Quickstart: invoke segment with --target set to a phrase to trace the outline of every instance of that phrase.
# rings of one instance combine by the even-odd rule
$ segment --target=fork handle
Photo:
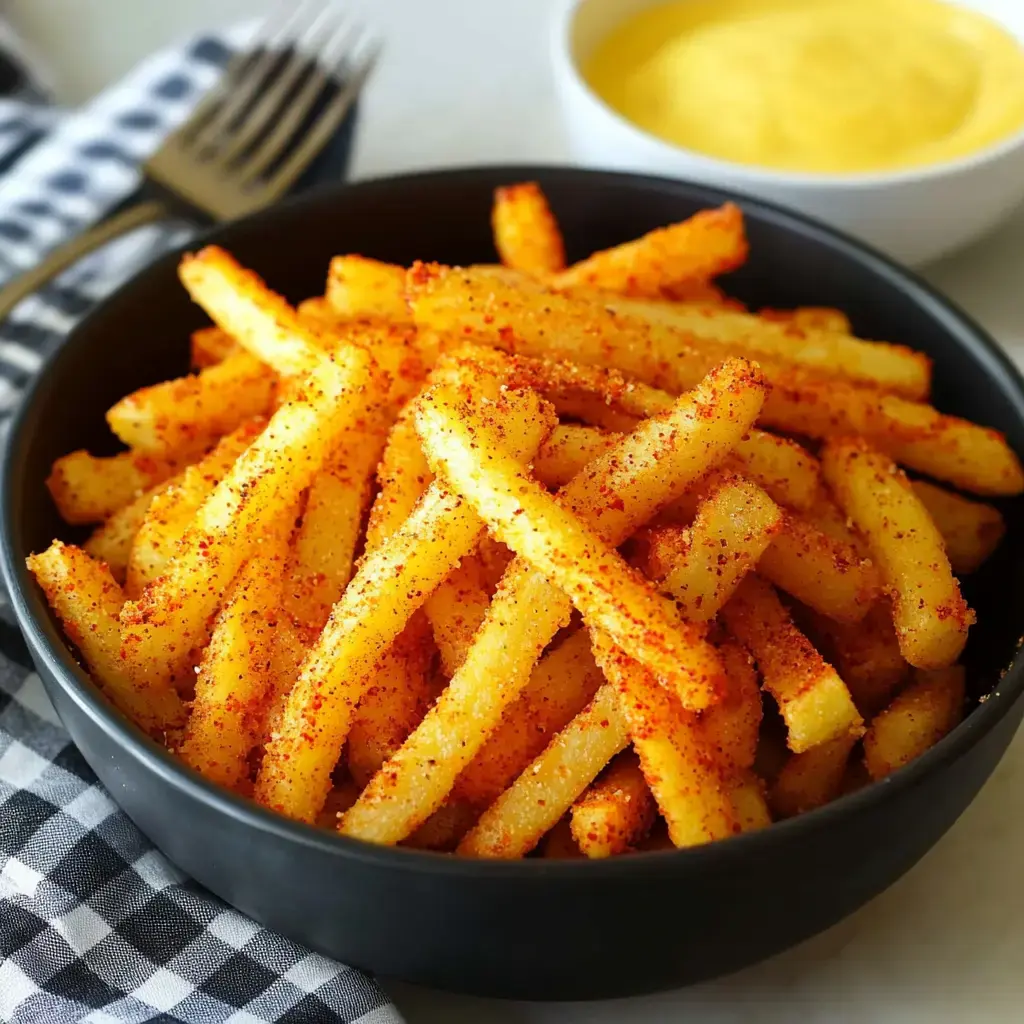
[[[147,200],[130,206],[82,234],[74,237],[51,251],[41,263],[15,278],[0,290],[0,320],[4,319],[20,301],[41,288],[66,268],[103,245],[134,229],[172,216],[172,209],[162,200]]]

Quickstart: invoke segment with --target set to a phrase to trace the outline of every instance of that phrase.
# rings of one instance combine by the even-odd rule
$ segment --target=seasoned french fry
[[[786,310],[764,308],[758,311],[758,317],[778,323],[790,325],[796,328],[845,334],[853,334],[852,325],[844,312],[832,307],[815,307],[809,306]]]
[[[431,592],[476,544],[483,526],[468,504],[439,481],[433,482],[403,525],[364,557],[305,662],[288,700],[277,734],[268,745],[257,782],[256,797],[262,803],[300,820],[314,821],[330,787],[330,776],[351,724],[353,711],[372,680],[370,672],[382,653]],[[536,395],[525,392],[505,393],[498,402],[480,393],[496,422],[505,424],[505,442],[523,458],[530,459],[552,424]]]
[[[861,440],[838,439],[827,443],[822,452],[822,466],[827,482],[844,510],[861,528],[886,584],[892,589],[894,622],[902,653],[910,664],[920,668],[941,668],[956,662],[966,642],[968,629],[974,619],[953,576],[941,534],[905,476],[890,458],[871,449]]]
[[[453,853],[462,836],[471,828],[479,816],[479,812],[470,805],[463,802],[445,803],[428,819],[406,839],[402,841],[401,846]]]
[[[672,298],[693,279],[702,281],[734,269],[744,262],[748,251],[741,210],[728,202],[719,209],[701,211],[686,221],[653,231],[634,241],[594,254],[555,276],[552,283],[557,289],[594,288],[639,297]]]
[[[995,507],[967,499],[924,481],[912,481],[913,490],[928,512],[943,538],[945,549],[954,573],[964,575],[974,572],[988,559],[998,546],[1007,529],[1002,514]]]
[[[753,831],[768,827],[772,822],[772,816],[765,793],[765,785],[757,775],[750,771],[745,771],[729,781],[729,795],[734,808],[739,831],[744,832]]]
[[[325,295],[328,304],[335,315],[344,320],[381,319],[397,323],[411,323],[411,316],[404,296],[405,282],[405,268],[354,254],[334,257],[330,264]]]
[[[268,532],[258,552],[243,565],[214,624],[210,640],[199,663],[191,711],[178,754],[189,765],[205,777],[235,791],[245,792],[250,782],[249,754],[263,741],[260,731],[266,702],[271,691],[272,652],[281,615],[282,579],[293,518],[286,513]]]
[[[202,504],[162,577],[146,588],[138,600],[127,602],[122,611],[122,654],[133,678],[183,684],[188,676],[193,649],[205,639],[209,619],[239,566],[257,550],[267,524],[293,503],[330,456],[345,430],[366,413],[367,403],[379,400],[369,356],[352,346],[339,351],[314,369],[296,397],[278,410],[267,425]]]
[[[708,751],[723,763],[738,773],[753,767],[757,752],[763,712],[761,694],[757,676],[749,654],[742,646],[731,640],[721,644],[719,650],[727,671],[728,688],[722,700],[701,714],[698,727]]]
[[[619,705],[643,771],[676,847],[693,846],[730,835],[738,829],[735,809],[729,794],[729,769],[711,757],[696,717],[683,711],[672,694],[658,685],[653,676],[605,635],[592,633],[595,659],[618,692]]]
[[[58,511],[65,521],[74,526],[104,521],[148,490],[173,476],[181,467],[177,462],[129,451],[106,457],[93,456],[82,449],[56,459],[46,483]]]
[[[413,406],[407,406],[399,416],[388,437],[377,473],[379,491],[370,511],[366,533],[366,549],[371,550],[377,546],[406,520],[433,479],[423,453],[413,418]]]
[[[776,700],[787,727],[789,749],[800,752],[847,732],[860,736],[863,730],[863,723],[846,686],[834,669],[824,661],[807,639],[796,627],[769,584],[752,573],[743,580],[722,612],[727,627],[754,655],[763,677],[763,686]]]
[[[698,347],[708,345],[719,346],[723,354],[739,354],[754,358],[764,357],[782,364],[792,364],[822,376],[838,377],[917,400],[927,399],[931,382],[931,362],[928,357],[905,346],[862,340],[847,334],[802,328],[798,329],[753,315],[720,307],[661,302],[646,302],[608,297],[604,303],[614,312],[669,326],[685,333],[691,343]]]
[[[152,503],[169,484],[164,483],[146,491],[114,513],[100,526],[94,530],[84,545],[84,550],[93,557],[105,563],[117,583],[124,583],[134,541]]]
[[[850,756],[857,739],[852,733],[846,733],[799,753],[791,754],[771,787],[769,798],[772,809],[779,818],[791,817],[822,806],[840,795]]]
[[[599,859],[625,852],[644,836],[653,822],[656,811],[655,801],[641,769],[639,760],[633,751],[620,753],[574,804],[571,813],[571,833],[579,850],[592,859]]]
[[[719,353],[693,347],[689,334],[666,325],[612,312],[598,302],[552,293],[531,293],[471,270],[414,264],[406,285],[417,326],[529,356],[572,360],[593,366],[612,366],[650,385],[676,392],[692,387],[722,358]],[[836,379],[823,379],[775,361],[760,359],[761,368],[772,387],[761,415],[762,424],[817,439],[858,433],[902,463],[935,478],[981,494],[1016,494],[1024,490],[1024,470],[1000,433],[942,413],[926,405]]]
[[[267,414],[274,394],[274,376],[271,370],[245,351],[239,351],[228,356],[221,362],[196,374],[141,389],[125,397],[107,412],[107,421],[114,434],[127,445],[137,451],[172,457],[202,451],[219,437],[230,432],[251,418]]]
[[[778,532],[761,557],[758,572],[777,587],[823,614],[840,622],[855,623],[861,621],[879,597],[881,580],[872,561],[861,558],[857,550],[827,535],[796,514],[787,514]]]
[[[161,575],[203,502],[265,426],[264,421],[256,420],[247,424],[221,440],[209,454],[161,487],[150,503],[133,539],[126,569],[126,595],[133,599],[140,596],[145,586]]]
[[[442,804],[460,771],[464,769],[528,681],[540,653],[570,616],[568,599],[518,559],[508,569],[465,661],[416,731],[373,780],[341,823],[342,832],[382,842],[398,842],[422,823]],[[763,398],[763,385],[747,365],[735,360],[716,371],[693,394],[682,396],[670,412],[644,421],[618,447],[590,465],[561,493],[562,504],[599,529],[605,541],[616,546],[720,459],[749,428]],[[589,776],[562,807],[563,812],[594,775]],[[549,822],[537,834],[535,841],[554,822]]]
[[[320,471],[311,484],[300,527],[295,534],[290,562],[287,570],[288,582],[285,595],[285,609],[302,624],[322,628],[351,575],[356,550],[361,535],[364,513],[370,502],[374,472],[384,442],[383,431],[364,430],[358,435],[344,441],[330,463]]]
[[[450,678],[461,665],[477,631],[482,623],[490,603],[490,595],[484,585],[481,564],[475,556],[468,556],[435,591],[428,599],[425,606],[426,615],[430,622],[444,673]]]
[[[869,718],[886,706],[894,693],[905,681],[911,669],[902,654],[894,628],[889,601],[884,599],[874,606],[859,624],[841,623],[823,616],[815,616],[814,627],[824,638],[830,657],[847,686],[859,710]]]
[[[693,525],[687,529],[672,526],[656,528],[649,533],[645,568],[648,575],[659,582],[659,587],[675,599],[684,618],[694,623],[703,623],[715,618],[742,578],[755,566],[781,526],[782,512],[761,489],[738,477],[725,475],[717,478],[706,497],[699,505]]]
[[[699,709],[712,702],[714,681],[720,672],[717,660],[696,629],[683,623],[616,551],[550,495],[499,444],[482,417],[461,416],[458,394],[441,389],[417,413],[417,424],[431,468],[444,475],[506,544],[537,568],[575,604],[589,624],[606,631],[627,648],[666,685],[674,689],[686,706]]]
[[[259,360],[283,375],[307,374],[324,360],[324,350],[333,346],[310,320],[299,317],[283,298],[270,291],[255,273],[243,267],[229,254],[217,246],[207,246],[197,254],[184,256],[179,267],[179,277],[194,301],[199,304],[216,324]]]
[[[502,263],[507,267],[540,277],[559,272],[565,268],[565,252],[563,240],[556,221],[540,187],[535,181],[495,189],[492,213],[492,226],[496,248]]]
[[[231,354],[239,350],[239,346],[231,336],[215,325],[193,331],[190,341],[191,365],[193,370],[199,371],[218,364]]]
[[[484,813],[459,843],[456,852],[463,856],[497,859],[516,859],[528,853],[557,822],[610,760],[630,744],[626,721],[619,708],[619,698],[612,684],[604,684],[597,692],[589,704],[563,728],[517,779]],[[663,692],[657,684],[653,684],[656,690]]]
[[[533,467],[536,477],[547,486],[553,488],[564,486],[589,463],[615,446],[622,439],[619,433],[606,431],[597,427],[572,424],[559,424],[538,451]]]
[[[60,621],[68,638],[78,649],[97,685],[116,706],[142,729],[156,736],[183,722],[185,713],[178,696],[170,686],[148,679],[132,680],[125,672],[119,656],[120,643],[118,617],[123,601],[122,591],[104,566],[80,549],[55,540],[46,551],[29,557],[26,562]]]
[[[591,655],[589,636],[582,628],[557,645],[540,659],[520,696],[506,710],[499,724],[456,780],[452,792],[452,798],[482,809],[491,804],[525,769],[544,748],[552,737],[582,710],[604,680]]]
[[[962,719],[965,690],[965,669],[956,665],[933,671],[917,671],[913,683],[893,700],[887,709],[873,719],[864,738],[864,763],[871,777],[876,780],[884,777],[918,757],[946,735]]]
[[[348,736],[348,766],[353,779],[362,787],[400,745],[422,719],[434,695],[428,674],[429,665],[433,651],[429,629],[421,615],[414,615],[373,671],[373,682],[358,704]]]

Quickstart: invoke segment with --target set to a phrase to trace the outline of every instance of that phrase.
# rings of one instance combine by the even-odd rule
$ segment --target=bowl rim
[[[1003,720],[1024,690],[1024,661],[1019,648],[990,693],[957,727],[919,758],[887,777],[810,812],[775,823],[765,829],[690,848],[642,852],[600,860],[553,860],[530,858],[513,861],[461,858],[444,853],[372,844],[289,819],[219,787],[186,766],[116,711],[73,657],[50,617],[42,594],[13,543],[15,493],[38,400],[46,393],[53,370],[67,353],[82,345],[91,320],[104,317],[107,305],[132,288],[138,278],[176,265],[182,253],[202,244],[217,242],[230,248],[235,230],[269,220],[287,220],[294,212],[334,202],[343,194],[387,193],[410,184],[510,181],[551,178],[584,179],[693,198],[695,194],[710,203],[736,202],[765,220],[836,248],[910,296],[960,340],[989,373],[1012,387],[1019,415],[1024,423],[1024,378],[987,332],[954,304],[911,271],[855,239],[812,218],[767,201],[696,182],[624,172],[558,166],[513,164],[432,170],[374,178],[319,189],[235,221],[208,229],[141,269],[101,301],[69,333],[31,383],[9,425],[0,455],[0,568],[19,626],[31,651],[73,703],[129,757],[186,796],[250,829],[330,855],[359,860],[382,868],[486,880],[501,878],[525,882],[552,876],[562,879],[627,879],[635,870],[699,870],[710,859],[752,856],[766,844],[783,843],[876,804],[917,785],[926,776],[957,760]]]
[[[727,175],[744,189],[762,186],[807,188],[824,193],[844,191],[865,191],[886,186],[908,186],[969,173],[996,162],[1024,148],[1024,123],[1010,134],[962,156],[921,165],[895,169],[833,173],[789,170],[727,160],[670,142],[644,129],[616,110],[594,91],[582,73],[571,44],[571,35],[575,19],[583,6],[596,0],[558,0],[559,4],[550,23],[549,36],[550,55],[556,73],[564,76],[579,95],[634,140],[651,146],[663,157],[686,160],[689,167],[679,167],[684,174],[688,169],[708,175]],[[986,16],[1005,29],[1005,25],[992,15]],[[1010,32],[1023,50],[1024,41]]]

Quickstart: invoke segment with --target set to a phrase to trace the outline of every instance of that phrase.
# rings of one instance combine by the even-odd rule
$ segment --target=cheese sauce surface
[[[643,10],[613,30],[583,67],[584,78],[606,103],[637,126],[670,143],[730,162],[803,172],[846,173],[913,167],[959,158],[989,146],[1024,128],[1024,49],[1012,35],[982,14],[936,0],[678,0]]]

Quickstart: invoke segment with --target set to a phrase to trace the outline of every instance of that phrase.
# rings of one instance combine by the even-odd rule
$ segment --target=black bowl
[[[620,996],[690,983],[748,965],[827,928],[891,884],[927,851],[963,811],[999,761],[1024,713],[1020,664],[1012,664],[1024,625],[1024,598],[1015,584],[1024,571],[1024,536],[1015,514],[1001,552],[966,588],[980,616],[967,651],[978,704],[953,733],[907,769],[820,810],[761,831],[692,850],[633,855],[602,862],[528,860],[515,863],[476,862],[401,849],[377,848],[285,820],[207,784],[114,714],[75,662],[23,561],[27,554],[66,534],[43,486],[52,459],[76,447],[113,451],[102,412],[128,390],[186,371],[188,333],[204,319],[176,281],[174,255],[147,269],[80,324],[40,377],[11,431],[3,474],[3,573],[35,662],[61,718],[85,757],[119,804],[176,865],[259,922],[350,964],[421,984],[481,994],[536,999]],[[1024,385],[985,333],[909,273],[827,228],[767,204],[676,181],[580,170],[508,167],[433,173],[339,187],[299,199],[209,234],[294,301],[321,291],[329,257],[351,250],[403,263],[422,257],[454,262],[494,260],[487,217],[494,186],[533,177],[543,183],[575,258],[733,197],[745,209],[752,246],[751,260],[729,283],[730,291],[757,305],[829,304],[848,310],[860,335],[908,342],[935,357],[938,405],[1003,430],[1016,450],[1024,452]]]

